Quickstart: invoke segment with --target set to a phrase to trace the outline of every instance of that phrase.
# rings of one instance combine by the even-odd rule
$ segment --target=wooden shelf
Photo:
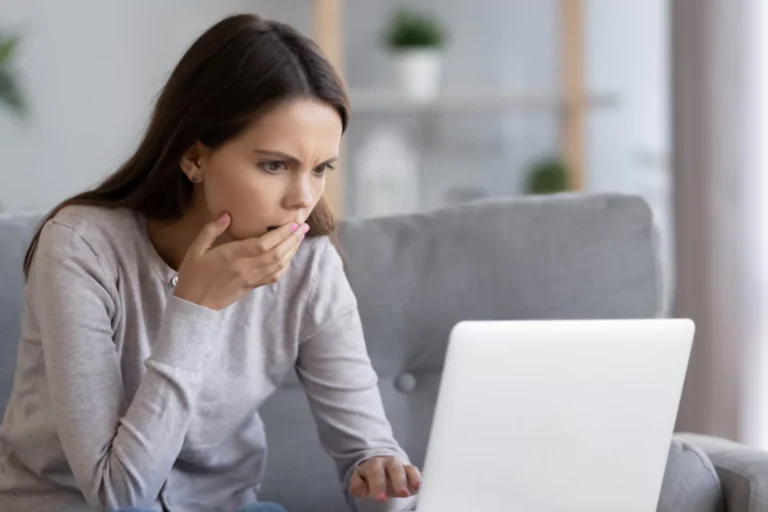
[[[555,94],[536,94],[494,91],[447,92],[432,101],[420,102],[401,95],[395,92],[383,91],[352,91],[350,95],[353,116],[357,114],[375,114],[423,112],[448,113],[455,112],[464,113],[510,111],[520,111],[543,112],[554,110],[566,110],[570,107],[601,108],[612,108],[618,104],[618,98],[610,94],[591,94],[583,102],[571,101]]]

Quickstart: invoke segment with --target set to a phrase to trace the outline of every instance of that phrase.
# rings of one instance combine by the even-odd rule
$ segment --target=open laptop
[[[691,320],[653,320],[547,321],[513,322],[462,322],[451,332],[423,473],[423,480],[417,510],[421,512],[581,512],[654,512],[657,506],[694,333]]]

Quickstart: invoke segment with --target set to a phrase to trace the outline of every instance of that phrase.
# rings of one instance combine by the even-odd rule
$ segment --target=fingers
[[[303,226],[296,223],[291,223],[279,227],[259,237],[252,238],[238,242],[236,246],[235,256],[242,257],[257,257],[266,254],[283,245],[287,242],[294,242],[302,237],[303,233]]]
[[[387,497],[387,491],[386,474],[383,463],[379,457],[369,460],[358,469],[358,471],[364,479],[368,488],[368,497],[380,501],[386,501]]]
[[[368,487],[365,481],[359,473],[356,470],[352,475],[349,486],[349,492],[353,497],[360,498],[366,498],[368,495]]]
[[[199,256],[209,250],[218,237],[224,233],[229,225],[231,220],[229,214],[223,213],[216,219],[205,224],[196,238],[190,247],[194,254]]]
[[[420,489],[421,483],[421,476],[420,472],[417,467],[412,465],[408,465],[404,467],[406,475],[408,486],[412,493],[416,493]]]
[[[406,471],[401,462],[393,457],[388,457],[385,467],[385,471],[389,482],[390,495],[397,497],[408,497],[412,494],[409,489]]]
[[[406,498],[417,493],[421,483],[421,476],[418,469],[411,465],[403,465],[400,460],[395,457],[374,457],[367,460],[357,468],[350,479],[349,493],[356,498],[369,498],[381,501],[386,501],[388,497],[395,497]]]
[[[282,226],[270,231],[258,238],[260,242],[259,249],[265,252],[269,251],[288,240],[297,238],[302,234],[307,232],[304,229],[306,225],[300,225],[296,223],[291,223]],[[296,236],[291,237],[292,234]]]
[[[263,258],[252,258],[247,260],[246,265],[251,270],[247,273],[246,286],[251,287],[256,287],[267,284],[272,284],[278,281],[287,270],[291,261],[300,248],[300,240],[292,247],[286,246],[288,252],[282,254],[274,251],[269,254],[268,259],[273,262],[261,267]]]
[[[274,259],[274,263],[272,263],[265,269],[267,270],[266,274],[268,275],[279,272],[286,269],[293,258],[300,248],[300,239],[294,246],[286,246],[285,250],[281,250]]]
[[[297,251],[309,228],[306,224],[300,228],[294,231],[288,237],[283,240],[268,253],[265,255],[268,259],[271,258],[273,263],[278,263],[285,260],[286,257],[291,257]]]
[[[306,224],[302,225],[294,223],[282,226],[259,237],[251,238],[230,244],[231,256],[235,258],[256,258],[269,255],[275,257],[279,257],[289,250],[292,245],[296,244],[302,240],[309,228]],[[279,254],[270,254],[276,250]]]

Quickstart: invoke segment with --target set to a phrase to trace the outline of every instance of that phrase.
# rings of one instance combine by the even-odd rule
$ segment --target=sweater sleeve
[[[333,246],[325,242],[317,258],[309,300],[307,321],[309,333],[305,341],[300,344],[297,365],[297,373],[306,393],[317,427],[320,440],[324,448],[334,459],[344,494],[353,511],[398,511],[411,509],[413,499],[392,498],[384,505],[371,500],[355,500],[348,493],[349,481],[354,468],[367,459],[377,456],[394,456],[408,464],[409,459],[394,438],[391,427],[386,417],[378,385],[378,379],[367,352],[355,296],[345,275],[341,259]]]
[[[113,319],[116,312],[116,272],[107,268],[100,257],[78,233],[64,225],[51,221],[43,228],[28,282],[30,303],[39,324],[53,419],[66,457],[77,483],[91,507],[98,511],[149,506],[154,503],[181,449],[200,386],[203,362],[213,343],[219,313],[173,297],[169,298],[144,376],[131,402],[127,403],[122,381],[119,359],[113,339]]]

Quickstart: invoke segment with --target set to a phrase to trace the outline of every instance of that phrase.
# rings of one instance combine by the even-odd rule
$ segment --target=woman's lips
[[[302,224],[302,222],[297,220],[293,220],[295,221],[289,221],[284,224],[280,225],[276,225],[270,226],[267,227],[267,231],[271,231],[280,228],[280,227],[288,224],[293,223],[300,225]]]

